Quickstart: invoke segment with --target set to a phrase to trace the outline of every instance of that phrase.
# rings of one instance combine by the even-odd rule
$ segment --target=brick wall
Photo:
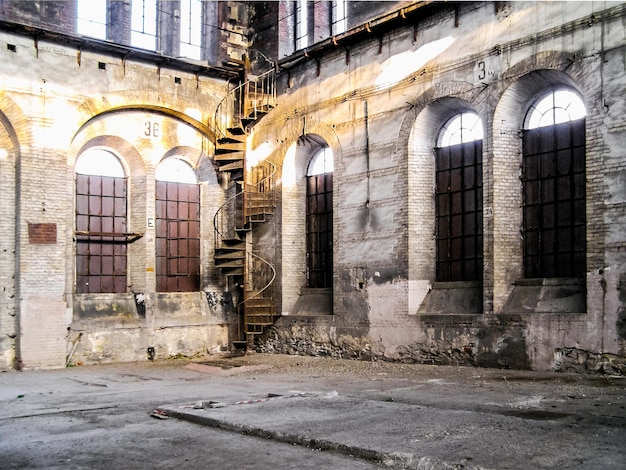
[[[26,37],[0,32],[0,42],[16,45],[15,50],[0,48],[4,66],[0,76],[3,91],[0,97],[0,138],[3,154],[0,159],[2,252],[0,258],[2,285],[0,324],[3,339],[0,343],[0,369],[12,368],[16,357],[18,368],[64,367],[67,353],[82,331],[72,360],[86,362],[145,360],[147,346],[156,346],[158,358],[178,354],[196,354],[219,349],[228,345],[227,319],[219,302],[225,289],[224,281],[213,267],[213,215],[223,200],[223,192],[211,162],[213,137],[204,124],[210,121],[225,88],[222,80],[130,61],[85,51],[78,62],[75,48],[42,40],[36,45]],[[74,254],[74,165],[78,156],[91,147],[108,149],[120,158],[128,178],[128,231],[144,235],[128,247],[128,294],[75,295]],[[147,227],[154,216],[154,172],[161,159],[175,155],[185,159],[197,170],[202,187],[202,283],[200,292],[178,295],[182,316],[172,309],[173,303],[154,301],[154,230]],[[136,312],[134,293],[147,298],[142,316]],[[82,319],[75,308],[78,304],[80,312],[97,312],[95,316]],[[25,73],[18,82],[13,78],[20,73]],[[16,276],[12,270],[15,265],[20,269]]]
[[[457,17],[450,8],[420,19],[416,26],[397,29],[382,36],[350,45],[347,52],[330,49],[282,75],[280,106],[254,130],[270,141],[284,139],[293,127],[304,134],[321,125],[332,127],[341,150],[335,161],[335,246],[334,325],[351,326],[351,332],[369,340],[370,347],[391,358],[424,349],[462,347],[461,355],[470,361],[487,356],[509,334],[511,339],[510,351],[501,354],[503,363],[551,369],[556,349],[572,342],[596,350],[623,351],[624,339],[613,325],[621,325],[623,305],[615,291],[605,297],[600,285],[617,285],[623,266],[623,193],[618,183],[624,175],[621,148],[624,102],[616,90],[624,84],[618,69],[623,66],[623,47],[604,36],[602,60],[585,19],[594,13],[592,26],[619,38],[624,8],[616,5],[602,11],[590,5],[576,9],[525,10],[529,5],[517,2],[505,11],[495,11],[493,5],[461,7]],[[573,317],[519,313],[521,320],[511,321],[500,314],[514,291],[516,281],[523,277],[521,233],[522,226],[520,169],[522,152],[520,132],[526,111],[539,94],[561,86],[579,92],[587,106],[587,313],[573,312]],[[450,116],[473,109],[483,122],[483,229],[484,233],[483,314],[464,323],[423,317],[418,311],[434,284],[434,149],[439,129]],[[282,266],[290,266],[301,252],[293,248],[298,228],[292,214],[298,190],[282,188]],[[422,66],[404,67],[394,63],[394,56],[406,58],[400,64],[419,63],[418,50],[448,36],[456,41]],[[297,285],[286,271],[283,275],[283,298],[292,303],[298,298]],[[376,82],[382,70],[398,66],[388,82]],[[281,144],[271,158],[281,163],[288,150]],[[611,311],[610,326],[600,318]],[[500,44],[494,50],[492,42],[497,37]]]

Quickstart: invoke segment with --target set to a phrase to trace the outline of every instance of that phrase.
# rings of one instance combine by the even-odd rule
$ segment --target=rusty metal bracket
[[[102,232],[80,231],[75,231],[75,236],[94,237],[109,237],[118,239],[123,238],[125,239],[121,241],[116,241],[119,243],[132,243],[138,240],[144,236],[142,233],[128,232],[121,233],[117,232]]]

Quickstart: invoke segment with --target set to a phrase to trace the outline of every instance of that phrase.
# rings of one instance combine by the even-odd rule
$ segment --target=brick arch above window
[[[146,166],[143,158],[136,148],[128,141],[120,137],[112,135],[95,135],[88,129],[84,132],[76,137],[69,150],[68,155],[68,166],[73,169],[76,161],[80,155],[92,148],[104,148],[108,149],[120,157],[126,175],[137,178],[146,176]]]

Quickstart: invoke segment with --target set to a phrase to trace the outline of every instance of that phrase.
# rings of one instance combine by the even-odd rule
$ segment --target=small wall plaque
[[[28,223],[29,244],[56,244],[57,240],[57,225],[54,223]]]

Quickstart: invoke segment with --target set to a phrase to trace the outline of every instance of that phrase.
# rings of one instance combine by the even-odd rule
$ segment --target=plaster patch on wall
[[[432,288],[431,282],[428,280],[408,280],[408,315],[416,315],[425,298],[428,293]]]

